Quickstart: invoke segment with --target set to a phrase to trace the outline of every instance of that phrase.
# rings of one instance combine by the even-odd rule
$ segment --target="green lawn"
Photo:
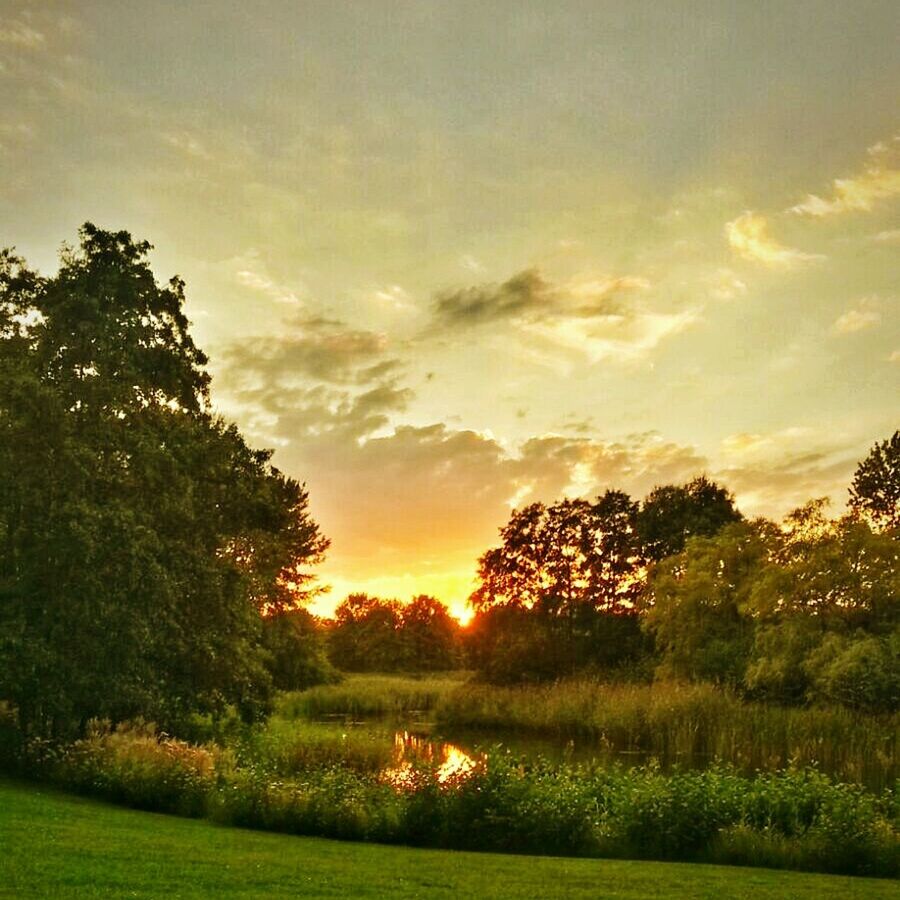
[[[526,857],[421,850],[286,836],[216,826],[209,823],[123,809],[38,786],[0,781],[0,896],[21,897],[104,896],[153,897],[237,896],[394,897],[491,897],[728,898],[865,898],[898,897],[896,882],[720,866]]]

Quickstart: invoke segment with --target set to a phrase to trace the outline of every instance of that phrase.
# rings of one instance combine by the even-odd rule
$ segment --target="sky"
[[[352,590],[400,599],[431,593],[461,612],[478,563],[515,506],[621,488],[640,498],[653,487],[706,473],[732,489],[744,514],[780,516],[812,497],[829,495],[839,511],[857,460],[900,425],[900,53],[900,5],[894,2],[634,2],[196,2],[0,2],[0,241],[50,275],[60,246],[86,221],[152,241],[156,276],[185,278],[193,336],[211,358],[214,404],[257,445],[275,448],[274,464],[308,485],[312,513],[332,543],[319,578],[332,589],[314,607],[324,614]]]

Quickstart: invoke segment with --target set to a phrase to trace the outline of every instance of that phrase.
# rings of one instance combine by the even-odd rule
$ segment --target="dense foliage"
[[[790,515],[781,529],[764,522],[733,525],[715,537],[690,541],[683,552],[660,563],[651,575],[645,625],[655,637],[662,669],[677,676],[732,684],[750,696],[782,702],[815,701],[840,704],[870,711],[893,711],[900,706],[900,544],[890,532],[874,532],[866,522],[852,515],[833,521],[824,516],[821,503],[813,503]]]
[[[640,504],[621,491],[608,490],[594,501],[566,499],[550,505],[535,502],[515,512],[501,530],[502,544],[486,552],[479,561],[478,586],[469,601],[478,612],[469,639],[470,661],[491,681],[544,680],[571,673],[587,666],[598,668],[620,667],[645,656],[647,647],[641,633],[639,609],[648,564],[682,548],[690,537],[712,534],[741,517],[727,491],[703,476],[683,486],[659,486]]]
[[[419,595],[406,604],[393,600],[384,600],[364,594],[351,594],[336,607],[333,621],[328,624],[329,659],[339,668],[348,671],[439,671],[452,669],[460,664],[460,626],[440,601],[426,595]]]
[[[261,635],[263,613],[292,606],[309,587],[306,566],[319,560],[327,544],[308,514],[306,489],[271,466],[269,452],[250,449],[236,428],[209,412],[206,357],[192,342],[183,310],[184,286],[178,278],[159,286],[146,262],[150,245],[85,224],[78,247],[64,249],[56,276],[41,277],[8,251],[0,257],[0,697],[15,704],[23,733],[60,736],[81,731],[92,716],[119,719],[142,715],[170,725],[193,711],[215,711],[232,702],[250,716],[263,705],[272,685]]]
[[[501,533],[503,543],[480,559],[479,584],[470,601],[478,611],[468,634],[469,660],[489,682],[546,681],[584,669],[607,670],[627,665],[633,673],[646,676],[655,668],[662,676],[729,685],[751,698],[787,703],[834,703],[873,712],[896,710],[900,704],[900,551],[897,521],[900,490],[900,432],[875,447],[855,472],[847,515],[833,520],[826,515],[827,500],[814,501],[788,515],[780,525],[764,519],[744,520],[727,491],[703,476],[681,486],[658,486],[639,504],[619,491],[608,491],[594,502],[567,499],[548,506],[537,502],[514,512]]]

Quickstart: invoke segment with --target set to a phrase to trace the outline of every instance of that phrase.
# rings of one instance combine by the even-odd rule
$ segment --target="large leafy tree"
[[[631,606],[640,580],[642,557],[636,530],[637,505],[623,492],[608,491],[593,503],[585,500],[568,499],[549,505],[534,503],[514,512],[501,531],[502,545],[486,552],[479,561],[479,584],[470,601],[477,610],[506,604],[562,618],[576,618],[584,609],[621,612]]]
[[[471,640],[479,666],[492,677],[505,681],[520,677],[546,677],[587,664],[614,664],[630,657],[637,651],[636,601],[643,582],[643,559],[636,527],[637,505],[623,492],[608,491],[593,502],[569,498],[547,506],[536,502],[514,512],[501,532],[502,544],[486,552],[479,561],[479,584],[469,600],[479,613]],[[519,612],[500,615],[500,608]]]
[[[24,731],[57,736],[79,729],[89,717],[147,716],[171,724],[192,710],[216,710],[231,701],[248,713],[260,708],[270,683],[260,638],[262,613],[294,605],[310,588],[307,566],[319,560],[327,544],[308,514],[306,488],[272,468],[269,452],[251,449],[235,428],[209,412],[207,360],[189,336],[181,280],[158,285],[146,260],[150,245],[87,224],[81,229],[79,247],[64,249],[58,274],[42,278],[7,251],[0,261],[0,697],[14,702]]]
[[[876,444],[864,460],[858,464],[850,489],[850,508],[869,518],[876,527],[900,535],[900,431],[896,431],[890,438]]]
[[[742,677],[753,635],[753,623],[747,608],[758,571],[768,558],[771,540],[770,529],[760,523],[734,523],[712,537],[696,537],[688,541],[682,551],[657,563],[651,570],[643,625],[654,637],[664,673],[680,677],[738,684]]]

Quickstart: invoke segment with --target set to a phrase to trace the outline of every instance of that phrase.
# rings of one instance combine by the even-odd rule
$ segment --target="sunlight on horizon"
[[[332,544],[317,577],[333,589],[313,607],[323,614],[355,590],[386,598],[437,597],[463,619],[478,557],[493,544],[513,505],[622,489],[638,500],[656,485],[682,483],[703,472],[729,488],[745,514],[780,517],[812,496],[830,495],[840,509],[855,462],[896,425],[900,372],[897,266],[900,141],[897,113],[896,3],[875,2],[856,14],[836,0],[807,5],[722,2],[691,10],[676,2],[505,2],[461,12],[458,3],[366,3],[351,15],[340,3],[217,8],[214,39],[204,4],[37,3],[7,0],[0,35],[0,167],[0,239],[46,273],[55,270],[56,250],[85,221],[151,241],[154,274],[183,276],[192,337],[210,358],[212,404],[258,448],[272,447],[277,468],[307,485],[312,515]]]

